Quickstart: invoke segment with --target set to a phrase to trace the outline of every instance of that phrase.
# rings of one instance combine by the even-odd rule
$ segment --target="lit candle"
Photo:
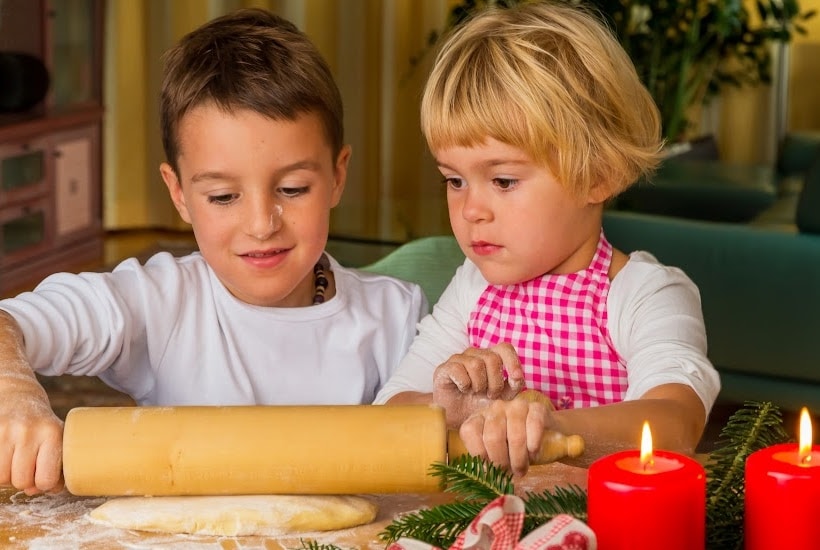
[[[800,415],[799,444],[790,443],[771,446],[753,453],[747,458],[745,472],[745,526],[744,537],[746,550],[785,548],[817,548],[820,543],[820,517],[817,512],[820,507],[820,448],[812,445],[812,426],[807,408],[803,408]]]
[[[702,550],[705,546],[705,517],[706,481],[704,468],[696,461],[683,455],[667,451],[653,450],[649,424],[644,423],[640,450],[628,450],[603,457],[592,464],[588,474],[588,524],[596,534],[599,550]]]

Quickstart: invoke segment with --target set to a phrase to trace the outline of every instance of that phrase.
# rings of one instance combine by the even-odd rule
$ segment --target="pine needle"
[[[552,491],[546,490],[541,493],[527,492],[524,498],[526,512],[524,526],[522,535],[529,533],[560,514],[568,514],[582,521],[587,522],[587,493],[577,485],[571,485],[566,487],[555,487]]]
[[[441,478],[446,491],[456,494],[459,500],[453,503],[444,504],[405,515],[392,522],[378,537],[388,543],[403,537],[415,539],[443,548],[451,546],[461,532],[465,530],[487,504],[504,494],[514,494],[514,485],[510,473],[481,458],[468,455],[464,455],[455,459],[451,464],[435,463],[430,468],[431,475]],[[576,485],[538,493],[529,492],[524,496],[525,508],[524,535],[559,514],[565,513],[586,521],[586,493]]]
[[[453,460],[450,464],[439,462],[432,464],[430,468],[430,475],[440,478],[445,491],[457,494],[457,501],[401,516],[388,525],[378,537],[388,543],[403,537],[415,539],[443,548],[451,546],[461,532],[465,530],[480,511],[493,500],[503,494],[512,494],[514,490],[511,474],[488,461],[469,455],[463,455]]]
[[[514,490],[511,473],[481,458],[469,455],[463,455],[453,460],[451,464],[437,462],[430,466],[430,475],[441,478],[446,491],[457,495],[464,500],[480,500],[488,503],[503,494],[512,494]]]
[[[379,538],[388,544],[403,537],[415,539],[442,548],[447,548],[453,544],[460,533],[466,529],[472,521],[488,503],[484,501],[466,501],[445,504],[426,509],[422,509],[399,517],[386,527],[384,531],[379,534]]]
[[[706,518],[707,535],[706,548],[710,550],[740,550],[743,546],[745,482],[745,463],[748,456],[756,451],[775,444],[786,442],[789,438],[782,425],[782,416],[779,409],[770,402],[746,402],[743,407],[734,413],[721,431],[715,450],[711,454],[706,466],[707,478],[707,489]]]

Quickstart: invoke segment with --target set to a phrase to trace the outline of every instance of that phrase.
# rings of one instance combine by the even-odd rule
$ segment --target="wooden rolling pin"
[[[447,433],[443,409],[430,406],[368,406],[87,407],[71,409],[65,420],[63,448],[63,469],[67,490],[78,496],[126,495],[312,494],[415,493],[440,491],[439,480],[429,475],[430,464],[447,460],[448,445],[451,458],[466,451],[456,432]],[[584,450],[581,437],[549,433],[538,462],[550,462],[566,456],[576,456]]]

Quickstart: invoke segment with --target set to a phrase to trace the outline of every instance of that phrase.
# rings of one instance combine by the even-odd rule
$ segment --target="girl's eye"
[[[443,183],[450,188],[456,190],[460,189],[464,186],[464,182],[461,178],[451,177],[444,177],[442,180]]]
[[[502,190],[508,190],[514,187],[519,181],[515,179],[503,178],[495,178],[493,181],[498,188]]]
[[[278,191],[286,197],[297,197],[304,194],[308,192],[309,188],[307,185],[302,187],[292,187],[294,188],[286,187],[280,188]]]
[[[208,196],[207,200],[209,203],[219,205],[226,205],[231,203],[237,198],[238,194],[225,194],[221,195],[216,195]]]

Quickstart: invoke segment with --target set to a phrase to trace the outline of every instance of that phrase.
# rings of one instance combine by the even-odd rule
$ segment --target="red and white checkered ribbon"
[[[523,526],[525,511],[524,503],[519,497],[512,495],[503,495],[488,504],[476,517],[465,531],[461,533],[449,550],[597,550],[597,540],[591,529],[584,523],[566,514],[559,515],[532,532],[523,539],[519,540]],[[388,546],[387,550],[442,550],[437,547],[412,539],[402,538]]]

